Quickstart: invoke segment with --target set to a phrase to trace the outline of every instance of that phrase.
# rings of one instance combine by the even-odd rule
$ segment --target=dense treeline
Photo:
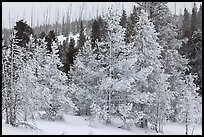
[[[76,115],[88,115],[94,120],[100,120],[108,124],[115,122],[122,123],[122,128],[128,129],[132,126],[138,126],[144,128],[152,128],[158,132],[162,132],[165,121],[182,122],[186,124],[186,134],[188,134],[188,125],[194,123],[198,123],[202,121],[202,25],[202,4],[198,11],[195,3],[191,14],[184,8],[184,15],[172,15],[165,2],[136,2],[136,3],[129,17],[124,9],[121,14],[110,7],[107,14],[99,16],[95,19],[85,22],[81,20],[78,21],[75,29],[71,29],[71,23],[58,24],[61,28],[50,26],[31,28],[24,20],[17,21],[8,40],[9,30],[2,30],[2,114],[7,124],[15,126],[22,126],[30,118],[40,118],[50,120],[63,120],[63,113],[72,113]],[[79,34],[78,41],[68,37],[71,32],[74,34]],[[67,38],[61,43],[57,36],[60,34]]]

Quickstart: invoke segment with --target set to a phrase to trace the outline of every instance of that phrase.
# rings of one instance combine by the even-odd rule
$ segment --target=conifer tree
[[[101,41],[100,35],[101,35],[100,25],[98,20],[94,20],[92,26],[91,36],[92,48],[96,48],[99,46],[97,45],[96,44],[97,39],[99,41]]]
[[[77,111],[76,115],[90,115],[91,113],[90,107],[91,103],[91,102],[95,96],[93,96],[95,91],[97,90],[97,83],[96,74],[94,71],[94,66],[95,58],[94,56],[90,37],[87,36],[85,32],[86,40],[86,41],[83,48],[82,46],[82,49],[79,49],[78,53],[77,53],[75,58],[73,61],[73,66],[72,64],[70,70],[69,75],[70,79],[69,84],[69,89],[72,94],[73,94],[72,97],[73,101],[76,105],[77,109]]]
[[[52,43],[55,42],[56,42],[56,37],[54,31],[55,30],[53,30],[49,31],[49,33],[45,38],[46,43],[47,41],[47,46],[46,44],[48,52],[50,55],[52,52]]]
[[[129,65],[127,57],[129,52],[129,47],[125,45],[125,40],[124,42],[125,34],[125,28],[119,25],[120,21],[120,16],[117,10],[115,12],[114,10],[110,8],[108,13],[104,18],[104,19],[107,24],[107,28],[106,28],[108,35],[106,35],[105,41],[99,42],[97,42],[98,47],[99,49],[97,61],[95,68],[95,73],[99,75],[100,77],[98,84],[99,87],[98,92],[95,93],[95,96],[98,96],[99,100],[94,98],[92,106],[93,114],[93,115],[101,120],[105,121],[106,124],[112,123],[111,122],[114,115],[119,115],[120,111],[120,106],[126,104],[127,98],[127,96],[120,96],[123,94],[128,94],[130,83],[128,79],[129,74],[128,73],[128,67],[125,65]],[[123,119],[126,116],[122,116]]]
[[[84,46],[85,40],[84,32],[83,23],[81,19],[80,24],[80,29],[79,34],[79,38],[77,46],[78,49],[80,49]]]
[[[42,100],[42,109],[47,113],[41,117],[53,121],[59,119],[63,119],[62,111],[66,108],[70,108],[70,110],[75,107],[74,106],[69,96],[66,96],[67,92],[67,88],[66,82],[67,78],[65,74],[58,69],[58,67],[62,65],[58,56],[58,44],[54,42],[52,44],[52,51],[51,53],[47,52],[47,49],[45,49],[45,44],[48,44],[43,42],[43,44],[37,49],[36,56],[36,69],[36,73],[39,86],[40,85],[37,90],[41,90],[43,95]]]
[[[127,24],[127,15],[125,10],[123,10],[122,16],[120,21],[120,25],[125,28],[126,28]]]
[[[14,30],[11,35],[10,38],[10,45],[9,45],[7,54],[7,59],[8,63],[5,64],[6,66],[8,82],[6,88],[7,91],[5,92],[6,94],[6,101],[5,103],[7,104],[6,109],[6,120],[7,124],[11,124],[12,126],[16,126],[17,122],[17,120],[20,118],[18,117],[17,116],[18,108],[17,108],[19,104],[18,103],[18,94],[19,94],[16,88],[15,87],[17,82],[19,78],[19,71],[22,67],[22,64],[26,61],[24,57],[25,57],[25,49],[22,48],[24,47],[19,46],[19,43],[20,39],[16,38],[17,31],[15,30]]]
[[[19,46],[26,48],[27,48],[26,45],[29,41],[31,39],[29,39],[31,34],[34,35],[34,31],[33,30],[25,21],[21,20],[17,22],[16,21],[16,26],[14,26],[14,30],[16,30],[16,35],[15,39],[18,39],[19,40],[18,45]]]
[[[137,34],[136,33],[132,28],[135,28],[135,26],[138,21],[139,13],[139,9],[135,6],[137,5],[134,5],[132,13],[131,12],[130,16],[127,21],[127,26],[125,40],[126,44],[130,43],[132,40],[132,36]]]
[[[191,23],[190,28],[190,35],[192,36],[194,31],[197,29],[197,23],[196,25],[197,21],[197,7],[195,1],[192,9],[191,21],[190,25]]]
[[[184,12],[184,17],[182,26],[183,34],[182,38],[186,37],[189,38],[190,34],[189,30],[190,28],[190,15],[187,9],[185,7]]]
[[[197,14],[197,18],[196,16],[197,20],[197,26],[202,32],[202,4],[200,4],[199,10]]]
[[[185,134],[187,135],[191,134],[189,133],[190,131],[189,126],[192,125],[196,126],[196,124],[200,123],[202,119],[202,107],[201,109],[202,103],[201,98],[196,91],[197,90],[199,89],[195,84],[194,82],[195,76],[190,73],[190,74],[185,76],[184,79],[185,83],[181,86],[183,86],[182,92],[179,98],[179,105],[178,107],[180,111],[179,110],[178,118],[180,122],[185,123]]]
[[[163,121],[165,117],[165,110],[169,105],[169,98],[171,95],[168,89],[169,84],[167,81],[169,77],[164,71],[164,67],[161,62],[161,53],[163,49],[161,45],[159,45],[158,40],[157,34],[153,24],[148,18],[148,15],[143,9],[138,21],[137,26],[138,35],[135,36],[136,41],[134,41],[132,45],[134,45],[136,49],[134,50],[138,56],[138,59],[134,66],[135,71],[137,72],[135,76],[136,80],[135,81],[135,85],[133,89],[136,93],[135,99],[138,94],[144,94],[140,96],[141,98],[136,99],[135,105],[136,112],[142,112],[141,123],[140,127],[147,127],[147,121],[154,125],[155,130],[158,132],[162,132],[161,126],[163,125]]]

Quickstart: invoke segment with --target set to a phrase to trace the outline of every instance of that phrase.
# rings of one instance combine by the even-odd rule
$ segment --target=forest
[[[28,122],[29,119],[41,119],[51,121],[64,121],[64,114],[69,114],[77,116],[88,116],[90,120],[97,120],[107,125],[111,125],[115,121],[119,123],[117,127],[128,130],[133,126],[155,130],[158,133],[162,133],[166,121],[186,124],[185,134],[190,134],[189,125],[202,123],[202,5],[198,5],[194,4],[191,12],[184,8],[184,14],[178,15],[171,13],[165,2],[135,2],[135,5],[129,17],[125,10],[120,11],[109,6],[108,12],[103,15],[99,15],[95,18],[90,20],[85,20],[79,19],[72,22],[63,18],[63,23],[41,25],[31,28],[25,20],[18,20],[12,29],[8,29],[2,28],[2,121],[15,127],[22,127],[35,129],[38,128]]]

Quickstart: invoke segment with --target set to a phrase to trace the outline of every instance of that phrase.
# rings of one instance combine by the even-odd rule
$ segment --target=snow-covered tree
[[[202,32],[202,4],[200,4],[199,10],[197,14],[197,18],[196,16],[197,20],[197,26]]]
[[[100,77],[98,76],[97,76],[94,69],[96,58],[93,52],[94,52],[93,48],[92,48],[90,36],[89,38],[86,33],[86,28],[83,33],[84,33],[86,37],[86,41],[81,49],[79,49],[79,51],[75,58],[74,63],[69,73],[71,75],[69,75],[71,80],[70,81],[69,88],[73,95],[72,96],[73,100],[75,103],[77,107],[77,115],[90,115],[91,113],[90,107],[93,97],[94,99],[93,92],[96,91],[97,91],[97,77]]]
[[[127,22],[126,29],[127,27],[125,34],[125,40],[126,44],[131,42],[132,41],[131,38],[133,34],[134,36],[136,32],[134,31],[137,31],[132,28],[135,28],[136,24],[138,21],[139,17],[139,13],[140,11],[136,5],[134,5],[132,13],[131,12],[129,19],[128,17]]]
[[[43,44],[38,47],[36,53],[35,57],[36,65],[36,73],[37,81],[40,86],[36,89],[41,91],[42,97],[41,103],[43,104],[41,107],[46,113],[44,118],[51,120],[61,119],[63,118],[61,113],[60,112],[65,109],[63,108],[69,108],[65,106],[67,105],[70,107],[70,111],[74,106],[71,100],[65,93],[67,92],[68,88],[67,84],[66,83],[67,78],[65,74],[58,69],[59,66],[62,65],[59,58],[57,53],[58,51],[58,44],[54,42],[52,44],[52,52],[46,53],[45,45],[44,41]]]
[[[17,105],[18,111],[17,115],[22,119],[19,119],[19,123],[21,121],[27,121],[27,118],[32,114],[35,107],[35,104],[32,103],[35,101],[33,97],[35,95],[36,89],[35,91],[36,85],[36,78],[34,74],[34,72],[32,68],[33,66],[32,61],[33,53],[31,57],[30,54],[31,56],[30,52],[27,52],[23,54],[26,59],[26,61],[22,62],[22,66],[19,70],[18,68],[18,77],[19,77],[15,84],[15,88],[17,93],[18,93],[18,100]],[[30,37],[30,41],[26,44],[26,47],[35,47],[34,39],[31,35]]]
[[[171,111],[174,113],[168,112],[167,115],[170,119],[168,120],[172,120],[175,121],[177,111],[176,108],[177,101],[176,101],[180,91],[182,90],[182,87],[179,85],[182,85],[183,81],[182,78],[185,72],[188,68],[187,63],[188,65],[188,60],[183,56],[179,53],[179,49],[181,48],[183,40],[179,40],[178,38],[179,34],[177,33],[178,31],[178,27],[174,24],[176,24],[176,20],[170,15],[172,19],[172,20],[168,22],[166,26],[160,26],[160,33],[163,35],[160,35],[159,43],[161,44],[164,49],[162,53],[162,63],[164,67],[165,73],[169,74],[170,76],[170,78],[168,80],[170,84],[169,90],[170,90],[173,95],[173,98],[171,98],[172,105],[169,111]]]
[[[190,35],[192,36],[194,32],[195,31],[196,31],[198,27],[197,24],[197,6],[195,1],[192,9],[192,13],[190,23],[191,21],[190,26]]]
[[[168,81],[170,85],[169,89],[170,91],[173,95],[171,99],[171,105],[166,114],[169,120],[176,121],[176,116],[177,118],[178,110],[177,111],[176,107],[178,104],[177,100],[182,88],[183,80],[182,78],[185,72],[188,68],[187,66],[188,62],[188,60],[178,52],[182,46],[182,42],[185,41],[180,39],[179,38],[181,34],[179,31],[181,30],[180,26],[177,24],[181,23],[177,16],[174,16],[170,13],[166,3],[148,2],[141,2],[139,4],[142,10],[143,9],[144,9],[150,13],[149,17],[156,26],[157,26],[156,29],[159,33],[158,37],[159,37],[158,41],[161,46],[163,47],[163,51],[161,52],[162,58],[161,62],[164,67],[165,73],[169,74],[170,76],[168,80]],[[185,16],[186,20],[183,22],[185,23],[184,27],[188,27],[190,25],[187,25],[189,17],[189,16],[186,10]],[[157,8],[153,7],[154,4]]]
[[[127,57],[129,53],[130,49],[130,47],[126,46],[124,39],[125,37],[125,28],[123,28],[120,24],[120,16],[118,12],[110,8],[108,13],[104,18],[107,24],[107,29],[108,34],[105,39],[107,40],[101,42],[97,42],[99,52],[98,57],[96,69],[100,78],[98,82],[98,91],[95,91],[95,94],[97,97],[94,101],[92,105],[93,115],[102,119],[106,122],[106,124],[110,123],[113,116],[119,114],[119,108],[121,104],[125,104],[128,99],[127,96],[130,89],[130,84],[129,77],[130,75],[128,70],[129,62],[128,58]]]
[[[127,27],[127,17],[126,12],[127,11],[123,10],[121,19],[120,20],[120,25],[125,28]]]
[[[185,7],[184,11],[184,15],[182,25],[182,35],[183,33],[182,38],[187,37],[191,36],[190,35],[190,13],[189,12]]]
[[[20,117],[19,118],[18,111],[19,113],[18,108],[20,105],[19,100],[20,96],[19,95],[20,93],[16,87],[18,81],[20,76],[19,71],[23,68],[23,64],[28,60],[28,56],[29,50],[30,47],[26,47],[26,45],[29,41],[33,31],[23,20],[19,20],[21,21],[16,22],[16,26],[14,26],[14,30],[10,36],[10,43],[4,47],[3,52],[3,69],[4,74],[3,77],[5,81],[4,82],[4,86],[3,91],[5,91],[4,94],[6,99],[5,99],[6,123],[11,125],[16,126]]]
[[[99,22],[98,18],[97,20],[94,20],[92,24],[91,36],[92,48],[95,48],[99,46],[97,45],[96,44],[97,39],[99,41],[101,41],[101,36],[100,38],[101,32],[101,27],[99,23]]]
[[[169,104],[169,98],[171,95],[168,89],[169,84],[167,81],[169,77],[164,71],[164,67],[161,62],[161,54],[163,47],[159,45],[158,40],[157,33],[152,22],[148,18],[148,14],[142,9],[137,26],[137,35],[135,35],[135,41],[131,44],[136,47],[134,47],[135,54],[137,54],[138,58],[137,62],[133,66],[135,73],[131,74],[135,77],[135,86],[133,86],[133,90],[135,93],[134,99],[135,97],[135,112],[139,111],[142,112],[141,127],[146,127],[148,122],[153,125],[156,131],[161,132],[161,126],[163,121],[165,117],[165,111]],[[143,94],[138,98],[137,94]]]
[[[8,50],[6,46],[7,46],[4,39],[4,35],[2,35],[2,111],[7,110],[6,103],[6,102],[8,98],[6,98],[6,95],[8,91],[7,89],[8,87],[8,68],[9,62],[7,52]]]
[[[84,29],[82,19],[80,22],[80,26],[79,39],[77,42],[77,48],[80,49],[84,46],[85,40],[85,36],[83,32],[84,32]]]
[[[91,104],[91,110],[89,110],[93,116],[103,120],[107,123],[110,123],[114,115],[121,113],[120,105],[125,105],[128,97],[123,95],[126,94],[130,88],[129,74],[128,68],[130,64],[127,56],[129,53],[128,47],[125,44],[124,40],[125,34],[125,30],[120,24],[120,17],[117,11],[110,9],[108,14],[103,18],[107,23],[107,30],[108,34],[105,39],[105,41],[99,41],[98,39],[94,40],[98,47],[97,48],[93,48],[89,37],[87,37],[87,41],[82,49],[76,56],[72,70],[70,72],[72,84],[72,88],[75,92],[76,99],[79,103],[78,108],[81,113],[87,112],[86,106]]]
[[[178,107],[179,111],[178,118],[180,122],[185,123],[186,129],[185,134],[186,132],[186,135],[190,134],[189,127],[191,125],[197,126],[195,124],[201,123],[202,119],[202,98],[198,95],[199,94],[195,91],[199,89],[194,82],[195,78],[195,76],[190,74],[186,76],[185,77],[184,82],[185,82],[182,86],[182,92],[180,96],[179,97],[179,105]]]
[[[6,114],[5,113],[6,118],[6,122],[7,124],[11,124],[12,126],[16,126],[17,121],[19,117],[17,117],[17,108],[18,94],[19,94],[15,87],[16,83],[17,82],[19,78],[19,74],[18,72],[21,68],[22,67],[22,63],[25,62],[25,57],[24,55],[25,51],[22,46],[21,48],[19,45],[18,46],[20,39],[15,38],[17,37],[17,32],[18,31],[14,30],[11,35],[10,38],[10,43],[6,49],[4,49],[4,57],[3,63],[4,81],[4,90],[6,90],[2,93],[5,93],[5,104],[6,104],[5,108]]]

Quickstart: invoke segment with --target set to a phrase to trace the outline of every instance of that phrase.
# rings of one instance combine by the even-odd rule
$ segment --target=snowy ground
[[[68,42],[70,42],[70,40],[72,37],[75,41],[75,47],[77,44],[77,42],[79,38],[79,33],[78,33],[74,35],[71,33],[70,33],[68,37]],[[63,43],[63,41],[67,39],[67,37],[63,36],[64,35],[61,35],[57,36],[57,38],[62,45]]]
[[[111,126],[107,126],[103,124],[98,122],[96,123],[92,123],[92,126],[88,126],[90,125],[90,121],[88,120],[84,120],[87,118],[83,117],[66,115],[65,117],[65,121],[61,122],[53,122],[42,120],[35,120],[34,124],[31,120],[30,123],[31,123],[40,129],[41,130],[36,130],[21,128],[16,128],[2,123],[2,135],[30,135],[28,134],[35,135],[145,135],[149,135],[160,134],[162,133],[156,133],[154,132],[156,131],[139,128],[133,128],[130,130],[126,130]],[[162,134],[170,135],[180,135],[185,134],[185,127],[186,126],[177,124],[171,123],[169,123],[164,126],[164,133]],[[198,125],[194,130],[194,134],[198,135],[202,135],[202,125]],[[192,128],[190,128],[190,131],[192,131]]]

